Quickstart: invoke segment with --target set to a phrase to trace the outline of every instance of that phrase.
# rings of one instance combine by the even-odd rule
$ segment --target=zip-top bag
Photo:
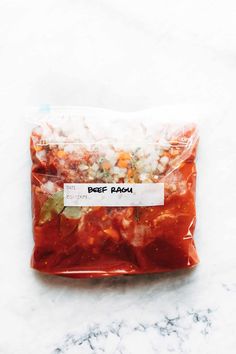
[[[38,124],[32,131],[31,138],[32,176],[32,197],[33,229],[35,245],[31,263],[33,268],[46,273],[75,277],[100,277],[129,274],[153,273],[191,267],[199,263],[193,239],[196,218],[195,203],[195,195],[196,173],[195,160],[198,137],[196,125],[188,123],[163,123],[160,117],[151,118],[145,111],[138,113],[122,113],[103,110],[77,108],[72,110],[55,110],[39,119]]]

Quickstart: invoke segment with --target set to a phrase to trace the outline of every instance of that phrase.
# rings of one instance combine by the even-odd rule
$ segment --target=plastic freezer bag
[[[198,137],[196,125],[187,123],[163,123],[160,116],[150,117],[148,113],[122,113],[100,110],[78,109],[71,111],[55,110],[37,120],[37,126],[32,130],[31,139],[32,175],[32,207],[34,240],[35,244],[31,262],[33,268],[43,272],[73,277],[99,277],[129,274],[154,273],[192,267],[199,262],[193,239],[196,218],[195,203],[196,170],[195,160]]]

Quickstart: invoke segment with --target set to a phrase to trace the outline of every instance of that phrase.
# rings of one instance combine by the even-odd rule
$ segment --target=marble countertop
[[[236,147],[235,130],[236,48],[235,1],[205,0],[193,1],[118,0],[89,1],[43,0],[38,2],[24,1],[1,1],[0,8],[0,103],[1,115],[0,138],[1,183],[0,312],[0,354],[157,354],[173,353],[194,354],[210,354],[235,353],[236,343],[235,331],[236,323],[236,245],[235,200]],[[58,105],[78,105],[100,107],[128,111],[140,110],[156,106],[170,107],[180,115],[188,113],[201,120],[201,141],[199,146],[197,200],[198,223],[195,236],[201,262],[197,269],[165,274],[95,280],[77,280],[41,275],[30,269],[29,262],[33,245],[31,227],[30,194],[30,164],[28,140],[32,122],[25,122],[23,113],[26,106],[47,103]]]

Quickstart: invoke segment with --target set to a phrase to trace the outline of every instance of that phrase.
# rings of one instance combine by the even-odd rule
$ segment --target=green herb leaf
[[[97,164],[102,164],[102,161],[103,163],[105,159],[103,158],[105,157],[100,157],[97,162],[99,163]]]
[[[107,171],[106,171],[103,173],[103,177],[107,178],[110,177],[110,173]]]
[[[67,218],[70,219],[78,219],[82,217],[83,215],[87,213],[91,210],[90,207],[82,207],[76,206],[72,206],[70,207],[65,207],[62,214]]]
[[[64,191],[62,190],[55,193],[47,199],[43,206],[42,207],[40,213],[40,217],[39,222],[40,224],[44,224],[46,222],[51,221],[52,218],[54,214],[60,214],[64,208]]]
[[[79,219],[82,215],[83,214],[82,209],[81,207],[72,206],[70,207],[66,207],[63,212],[63,214],[66,218],[71,219]]]

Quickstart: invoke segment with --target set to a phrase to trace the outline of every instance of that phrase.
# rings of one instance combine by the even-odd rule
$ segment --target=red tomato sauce
[[[113,151],[116,158],[112,158],[112,162],[97,150],[78,146],[68,148],[69,142],[62,146],[60,144],[40,143],[44,137],[42,132],[34,130],[31,136],[32,178],[32,199],[33,229],[35,245],[31,262],[32,267],[42,272],[80,278],[85,277],[99,277],[131,274],[154,273],[192,267],[199,262],[193,238],[196,219],[195,200],[196,173],[195,158],[197,145],[196,128],[193,126],[170,137],[164,148],[154,151],[150,165],[153,169],[149,170],[149,165],[145,165],[146,157],[142,159],[142,148],[134,151]],[[80,207],[68,208],[63,205],[63,187],[64,183],[102,182],[109,183],[114,181],[118,183],[128,182],[132,183],[159,182],[164,183],[165,189],[165,195],[164,206],[131,207]]]

